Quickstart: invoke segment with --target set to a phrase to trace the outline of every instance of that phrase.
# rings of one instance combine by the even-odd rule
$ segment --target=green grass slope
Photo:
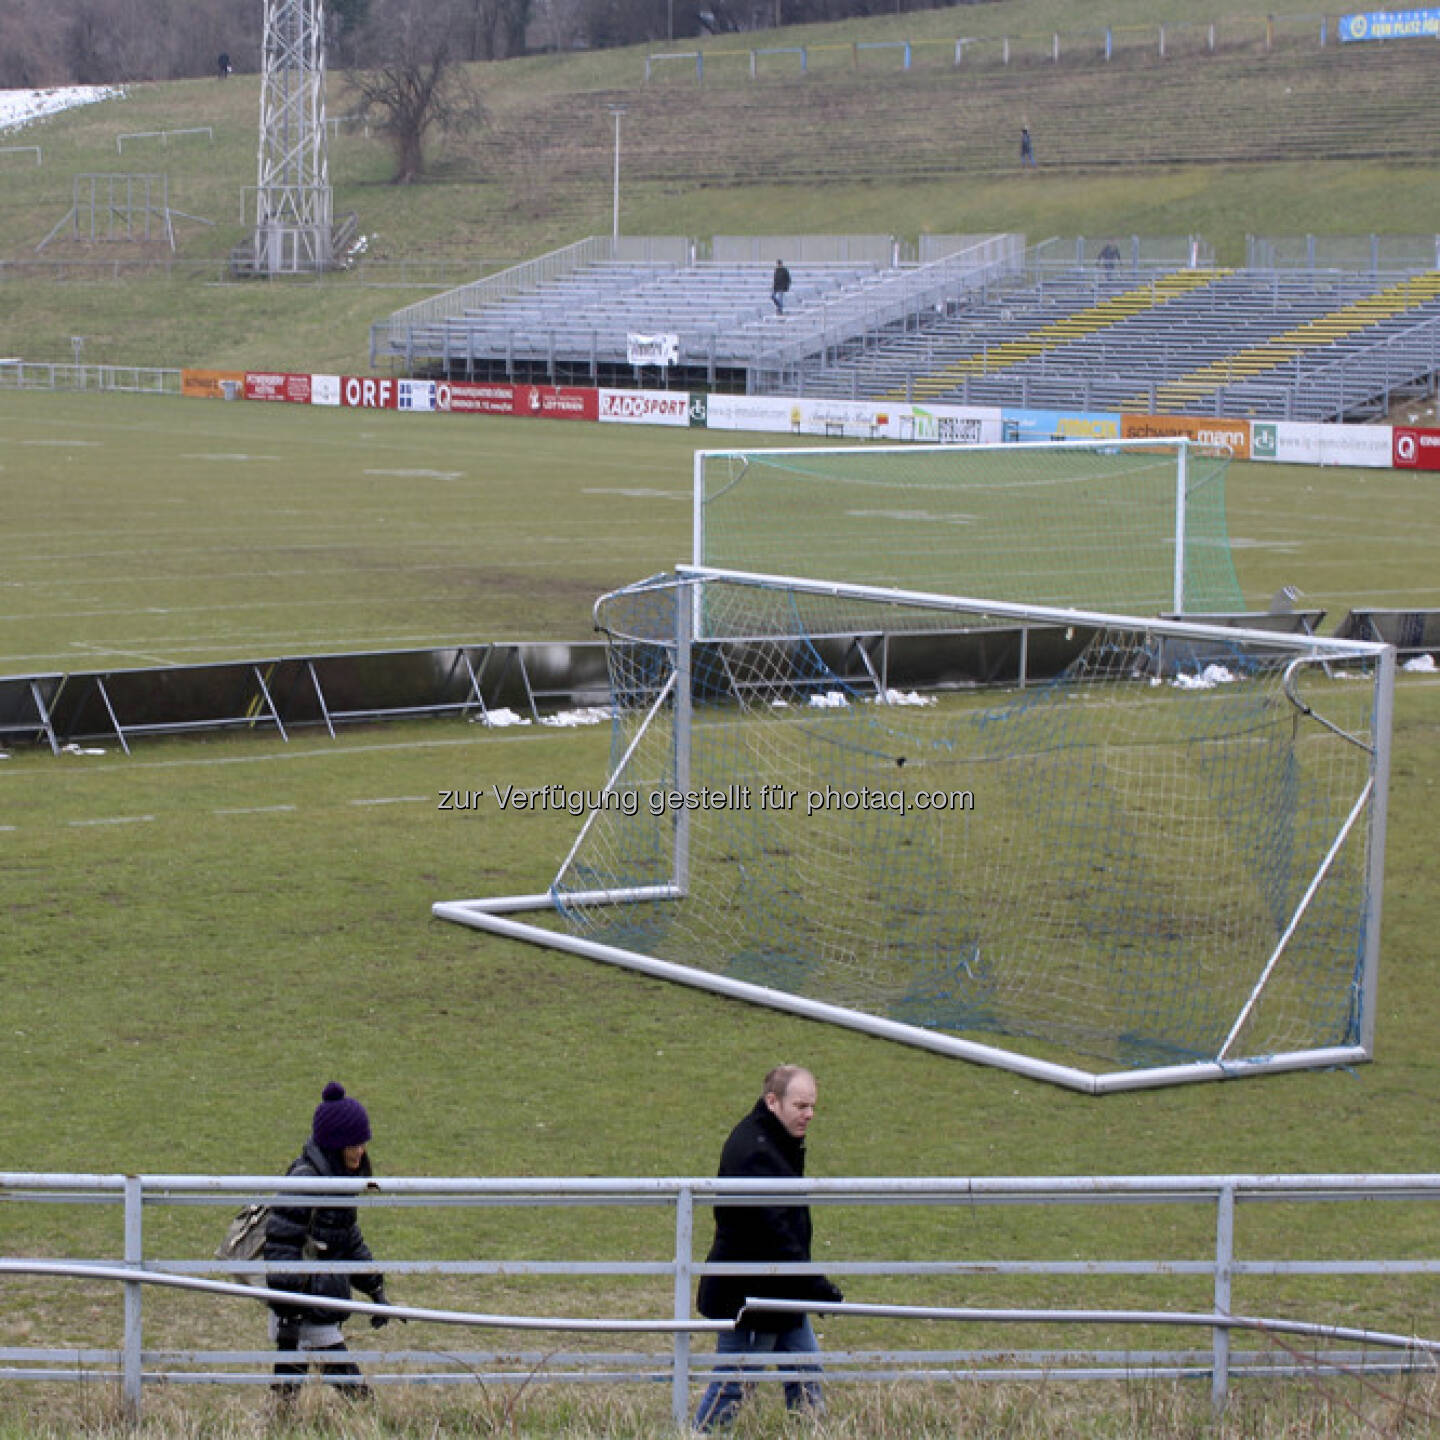
[[[621,226],[627,234],[1024,231],[1033,241],[1055,233],[1202,233],[1229,263],[1242,259],[1246,234],[1432,232],[1440,228],[1431,145],[1440,106],[1429,46],[1319,43],[1318,19],[1278,21],[1271,33],[1240,5],[1215,5],[1215,38],[1180,7],[1117,4],[1102,15],[1078,3],[1011,2],[707,40],[704,86],[689,61],[657,62],[645,84],[646,50],[536,56],[476,68],[491,117],[483,132],[436,142],[430,178],[418,186],[393,188],[384,140],[350,125],[337,130],[329,160],[337,213],[357,212],[373,258],[466,261],[475,272],[610,229],[614,132],[609,106],[622,104]],[[244,194],[256,177],[258,78],[239,77],[134,87],[122,98],[42,122],[16,136],[43,146],[43,166],[22,155],[0,157],[0,353],[67,361],[78,333],[90,362],[286,366],[357,371],[368,367],[367,325],[423,292],[375,285],[403,278],[395,266],[311,283],[221,285],[224,256],[245,235]],[[109,238],[108,196],[91,241],[88,180],[81,183],[80,235],[67,220],[79,175],[163,174],[177,219],[174,255],[153,220],[150,238]],[[1022,122],[1035,133],[1040,169],[1019,172],[1015,142]],[[115,261],[181,262],[141,278],[116,278]],[[901,71],[897,50],[854,48],[900,37],[912,40],[913,69]],[[750,80],[750,49],[808,48],[804,77],[793,55],[761,56]],[[330,78],[330,115],[352,108],[342,76]],[[1116,58],[1102,61],[1104,25],[1111,25]],[[197,130],[210,133],[136,139],[137,132]],[[976,39],[956,67],[955,40]]]

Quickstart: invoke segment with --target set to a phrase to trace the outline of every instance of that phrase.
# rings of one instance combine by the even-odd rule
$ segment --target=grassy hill
[[[439,283],[447,284],[611,227],[614,128],[609,106],[622,104],[621,229],[632,234],[1023,231],[1032,239],[1073,233],[1204,233],[1228,263],[1242,259],[1245,235],[1440,231],[1432,137],[1440,113],[1431,46],[1407,44],[1320,46],[1318,18],[1280,20],[1268,29],[1237,3],[1218,0],[1198,22],[1193,7],[1119,0],[1100,14],[1071,0],[1013,0],[834,25],[719,37],[704,42],[705,84],[697,84],[694,60],[654,61],[646,84],[646,49],[532,57],[476,68],[491,118],[483,133],[435,145],[431,176],[419,186],[394,188],[383,138],[341,125],[329,152],[336,211],[358,213],[371,258],[360,273],[303,283],[223,285],[225,255],[244,236],[243,193],[255,181],[259,90],[257,76],[133,87],[125,98],[54,118],[6,138],[42,146],[44,165],[21,153],[0,158],[0,353],[70,360],[72,335],[86,336],[85,358],[92,362],[368,368],[367,325]],[[80,181],[81,214],[67,225],[78,176],[133,173],[164,175],[178,220],[173,253],[155,221],[149,239],[108,239],[103,187],[98,239],[90,241],[89,181]],[[1020,124],[1034,132],[1041,168],[1022,173],[1014,161]],[[330,77],[329,113],[338,118],[353,107],[342,77]],[[911,69],[896,49],[876,46],[909,39]],[[650,49],[688,52],[695,41]],[[1108,25],[1115,58],[1102,58]],[[956,39],[970,40],[957,67]]]

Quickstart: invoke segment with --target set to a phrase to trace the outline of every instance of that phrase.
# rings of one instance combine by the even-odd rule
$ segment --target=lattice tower
[[[332,192],[329,184],[325,106],[324,0],[265,0],[255,240],[255,267],[263,273],[301,273],[327,269],[332,259]]]

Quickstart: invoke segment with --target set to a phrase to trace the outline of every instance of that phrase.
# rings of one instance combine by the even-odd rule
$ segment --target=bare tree
[[[357,50],[360,68],[349,69],[346,78],[357,97],[360,113],[375,117],[394,147],[396,166],[391,183],[408,185],[424,175],[426,138],[436,129],[456,134],[484,122],[484,106],[463,67],[465,25],[471,18],[469,0],[372,0]]]

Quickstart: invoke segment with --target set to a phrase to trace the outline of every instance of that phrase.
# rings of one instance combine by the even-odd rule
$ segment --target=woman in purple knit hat
[[[317,1196],[313,1207],[272,1207],[267,1222],[264,1256],[268,1263],[313,1260],[368,1262],[374,1259],[359,1229],[356,1209],[341,1196]],[[366,1109],[337,1082],[327,1084],[313,1118],[311,1136],[286,1175],[328,1178],[369,1177],[372,1172],[366,1150],[372,1133]],[[272,1302],[270,1330],[280,1352],[346,1353],[342,1330],[345,1312]],[[382,1273],[320,1274],[270,1273],[269,1286],[306,1295],[349,1300],[354,1288],[379,1305],[389,1305]],[[372,1393],[353,1361],[318,1361],[324,1377],[351,1399],[368,1398]],[[309,1361],[281,1361],[275,1365],[275,1393],[284,1405],[294,1401],[309,1366]],[[389,1322],[385,1315],[371,1316],[371,1325],[378,1329]]]

